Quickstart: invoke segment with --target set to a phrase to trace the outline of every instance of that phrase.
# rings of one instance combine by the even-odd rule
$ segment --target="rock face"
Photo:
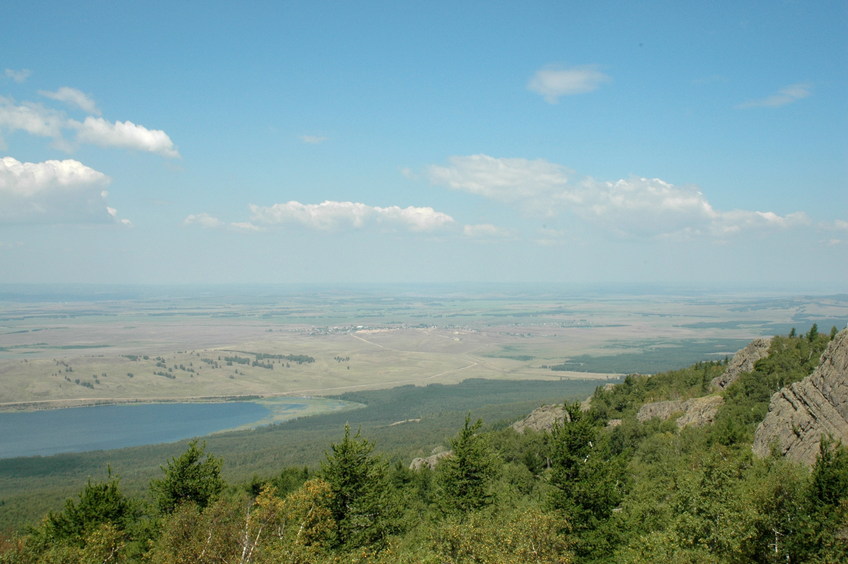
[[[562,404],[540,406],[523,419],[514,423],[511,427],[521,435],[527,430],[540,431],[550,431],[556,422],[563,422],[566,416],[564,408]]]
[[[723,374],[713,379],[711,385],[713,389],[718,390],[726,388],[727,386],[736,381],[741,374],[753,370],[755,363],[768,355],[771,339],[770,337],[755,339],[744,348],[737,352],[730,361],[727,368]]]
[[[826,434],[848,445],[848,330],[842,330],[830,343],[822,356],[818,367],[810,376],[775,393],[770,400],[769,413],[756,430],[753,446],[754,453],[761,456],[769,455],[772,447],[788,458],[810,465],[814,464],[817,455],[822,434]]]
[[[688,425],[700,426],[712,423],[719,408],[723,403],[723,397],[712,395],[687,400],[667,401],[649,403],[642,406],[636,416],[638,421],[643,422],[653,418],[670,419],[673,415],[681,414],[676,421],[678,428],[682,428]]]

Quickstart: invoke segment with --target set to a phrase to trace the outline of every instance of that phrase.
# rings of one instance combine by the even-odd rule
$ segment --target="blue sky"
[[[143,2],[6,2],[0,53],[0,283],[64,282],[153,283],[523,282],[617,282],[825,287],[844,291],[848,270],[848,6],[843,2]]]

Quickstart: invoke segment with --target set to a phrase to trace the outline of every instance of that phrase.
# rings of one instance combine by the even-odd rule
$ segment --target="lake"
[[[182,403],[96,406],[21,413],[0,413],[0,458],[5,458],[110,449],[151,444],[171,442],[253,424],[267,419],[272,411],[267,407],[253,402],[229,402],[225,403]],[[306,404],[292,402],[289,406],[291,411],[305,409]]]

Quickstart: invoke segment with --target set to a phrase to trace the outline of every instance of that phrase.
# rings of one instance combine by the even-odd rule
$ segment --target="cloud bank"
[[[547,217],[570,216],[626,237],[661,237],[702,236],[723,237],[750,230],[768,228],[786,228],[810,223],[808,217],[800,212],[781,216],[772,212],[739,210],[721,211],[714,209],[702,192],[692,186],[677,186],[657,178],[634,177],[612,181],[601,181],[576,174],[566,167],[540,159],[497,158],[482,154],[451,157],[447,166],[433,165],[426,170],[426,175],[433,184],[471,193],[514,206],[528,216]]]
[[[91,223],[118,222],[129,224],[127,220],[119,219],[116,210],[106,205],[107,192],[105,188],[112,181],[108,176],[75,160],[50,160],[36,163],[19,161],[11,157],[2,157],[0,161],[0,224],[41,223]]]
[[[432,232],[451,227],[455,222],[451,216],[437,211],[430,207],[420,207],[410,206],[403,208],[398,206],[380,207],[357,202],[325,201],[319,204],[306,204],[294,201],[266,206],[250,205],[251,218],[249,222],[235,223],[228,224],[206,213],[192,214],[185,218],[184,223],[209,228],[219,228],[224,227],[241,230],[257,230],[285,225],[297,225],[320,231],[336,231],[348,229],[361,229],[369,227],[378,227],[416,232]]]

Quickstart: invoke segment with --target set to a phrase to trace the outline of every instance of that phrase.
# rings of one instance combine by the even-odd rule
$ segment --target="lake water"
[[[271,411],[264,406],[249,402],[225,403],[155,404],[98,406],[20,413],[0,413],[0,458],[6,458],[119,448],[176,441],[252,424],[267,418]],[[302,407],[293,403],[292,408]]]

